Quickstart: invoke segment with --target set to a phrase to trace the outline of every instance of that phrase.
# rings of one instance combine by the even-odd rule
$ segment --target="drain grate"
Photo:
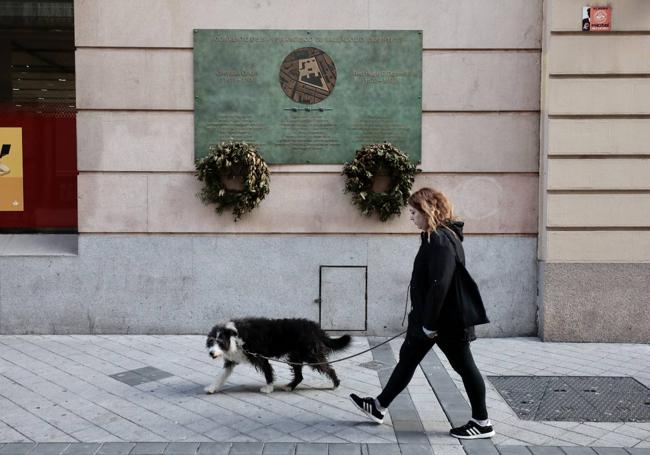
[[[110,375],[110,377],[131,386],[139,385],[173,376],[173,375],[162,370],[149,366],[140,368]]]
[[[522,420],[618,422],[641,422],[650,421],[650,390],[633,378],[626,377],[536,376],[489,376],[488,378],[500,394]]]
[[[369,369],[373,370],[378,371],[384,368],[386,365],[379,361],[375,360],[371,361],[359,364],[359,366]]]

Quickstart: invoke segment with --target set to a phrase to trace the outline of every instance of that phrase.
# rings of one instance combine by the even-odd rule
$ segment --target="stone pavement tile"
[[[99,443],[106,442],[118,442],[123,440],[102,428],[93,425],[93,426],[84,429],[71,434],[76,440],[84,442],[95,442]]]
[[[650,424],[646,423],[642,426],[644,427],[639,427],[632,424],[627,424],[620,427],[616,429],[616,433],[636,438],[640,440],[644,440],[650,438]]]
[[[33,450],[36,445],[35,443],[9,443],[0,448],[0,455],[24,455],[28,453]]]
[[[333,436],[340,438],[347,442],[358,443],[364,443],[369,441],[372,437],[367,433],[359,428],[359,426],[345,428],[333,434]]]
[[[560,439],[556,439],[550,438],[545,442],[545,445],[550,446],[558,447],[567,446],[571,446],[571,443]]]
[[[630,455],[650,455],[650,448],[628,448],[627,451],[628,451]]]
[[[431,455],[432,451],[431,447],[428,443],[424,444],[418,443],[400,443],[399,446],[402,455]]]
[[[560,448],[568,455],[596,455],[596,452],[592,449],[588,447],[571,447],[561,446]]]
[[[209,442],[211,443],[201,443],[198,450],[197,455],[228,455],[231,448],[231,444],[229,443]]]
[[[296,443],[289,443],[271,442],[264,444],[262,455],[294,455],[296,448]]]
[[[321,430],[316,429],[312,427],[308,427],[292,432],[289,434],[306,442],[312,442],[317,440],[329,434]]]
[[[531,421],[519,420],[510,424],[514,427],[530,431],[542,435],[555,438],[558,438],[567,431],[566,430],[555,426],[545,424],[544,422],[538,421]],[[594,437],[606,435],[607,431],[595,428],[591,428]],[[579,432],[579,426],[570,431]],[[495,431],[499,431],[498,426]],[[585,433],[589,436],[591,434]],[[547,443],[544,445],[551,445]]]
[[[501,424],[494,429],[501,435],[514,439],[526,442],[529,445],[542,445],[550,438],[547,436],[524,429],[505,424]],[[575,435],[579,438],[586,438],[584,435]],[[566,438],[559,436],[560,439],[564,440]],[[576,442],[569,439],[568,442]],[[593,438],[589,439],[593,441]]]
[[[338,437],[329,434],[313,442],[320,443],[325,443],[330,444],[337,443],[350,444],[350,442]]]
[[[164,455],[195,455],[197,451],[199,446],[199,442],[172,442],[167,445],[164,451]]]
[[[164,451],[168,443],[166,442],[139,442],[135,445],[129,455],[161,455]]]
[[[529,448],[533,455],[564,455],[564,453],[559,447],[547,446],[549,447],[539,446],[531,446]]]
[[[525,442],[515,439],[507,437],[499,433],[498,433],[492,438],[492,442],[496,445],[503,446],[509,446],[514,445],[518,446],[523,445],[528,445]],[[570,444],[565,443],[566,446]]]
[[[391,443],[381,444],[370,443],[366,445],[368,455],[400,455],[399,445]]]
[[[234,443],[258,443],[261,441],[259,441],[253,437],[248,435],[241,434],[238,436],[232,437],[231,440]]]
[[[494,445],[491,440],[483,439],[477,439],[475,440],[462,440],[462,445],[467,455],[498,455],[497,449]]]
[[[129,442],[110,442],[106,443],[103,443],[95,455],[128,455],[135,445],[135,443]]]
[[[195,432],[203,434],[213,430],[222,425],[219,423],[212,420],[202,419],[196,422],[190,422],[184,425],[191,430]],[[234,421],[230,423],[235,423]],[[226,422],[222,424],[227,424]]]
[[[429,441],[428,437],[425,432],[417,431],[406,431],[396,430],[395,433],[398,443],[403,444],[429,445]]]
[[[499,454],[504,455],[530,455],[531,453],[526,446],[520,446],[500,445],[496,446]]]
[[[260,442],[240,442],[238,443],[233,443],[229,455],[261,455],[263,448],[264,444]]]
[[[593,447],[593,448],[598,455],[628,455],[628,453],[625,449],[616,447]]]
[[[346,444],[335,443],[331,444],[328,444],[328,455],[361,455],[361,444]]]
[[[299,443],[304,441],[289,435],[282,435],[278,437],[277,436],[276,440],[272,441],[274,443]]]
[[[28,438],[7,425],[0,421],[0,440],[6,443],[10,443],[29,442],[29,438]]]
[[[453,445],[432,445],[432,451],[434,455],[465,455],[465,452],[461,445],[451,446]]]
[[[30,453],[30,455],[60,455],[68,448],[70,444],[68,443],[49,442],[47,443],[39,443]]]
[[[620,422],[587,422],[589,423],[585,423],[585,425],[606,429],[610,431],[614,431],[616,430],[624,424]],[[577,424],[580,425],[582,424]]]
[[[257,440],[264,441],[277,441],[281,437],[286,435],[286,433],[274,429],[269,427],[265,427],[257,430],[251,433]]]
[[[52,440],[73,442],[73,438],[31,413],[11,401],[0,395],[0,409],[3,409],[3,421],[25,436],[34,441],[43,442]]]
[[[599,427],[586,424],[582,425],[578,425],[570,431],[593,437],[594,438],[601,438],[610,433],[611,430],[600,427]]]
[[[449,422],[445,419],[446,420],[422,420],[422,424],[425,431],[435,433],[439,435],[448,435],[450,428]]]
[[[634,438],[621,434],[612,432],[597,440],[591,445],[597,447],[633,447],[642,441],[638,439]]]
[[[325,432],[329,434],[335,434],[350,427],[346,424],[343,424],[339,422],[332,421],[324,421],[316,424],[311,427]]]
[[[397,442],[395,438],[389,439],[382,438],[378,437],[370,436],[366,439],[366,443],[395,443]]]
[[[210,438],[215,441],[231,441],[235,437],[240,435],[241,433],[231,428],[225,426],[221,426],[205,433],[204,435]]]
[[[399,419],[395,417],[393,419],[393,427],[396,432],[400,431],[411,432],[423,432],[424,430],[422,423],[417,417],[406,415],[407,417],[411,417],[411,419]]]
[[[296,446],[296,450],[295,455],[328,455],[328,444],[318,443],[298,443]]]
[[[95,455],[101,445],[100,443],[72,443],[61,455]]]
[[[568,431],[563,433],[557,437],[557,439],[571,443],[581,446],[589,446],[593,444],[596,438],[573,432],[574,431]]]
[[[432,446],[461,446],[460,442],[455,438],[452,437],[446,433],[427,433],[427,437],[429,442]]]

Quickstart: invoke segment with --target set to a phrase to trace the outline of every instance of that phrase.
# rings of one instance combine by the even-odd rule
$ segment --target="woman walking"
[[[472,417],[466,425],[450,429],[450,435],[462,439],[491,438],[495,433],[487,414],[485,396],[485,383],[473,359],[470,349],[470,342],[476,339],[473,327],[464,327],[458,314],[455,292],[448,292],[456,267],[456,254],[464,265],[465,258],[461,242],[463,238],[463,222],[454,219],[452,204],[444,194],[431,188],[422,188],[410,196],[408,203],[410,218],[421,231],[421,245],[415,258],[410,285],[412,308],[409,314],[407,334],[400,350],[399,360],[386,386],[377,397],[360,397],[355,394],[349,395],[355,405],[375,422],[382,423],[386,410],[397,395],[408,385],[419,363],[436,343],[449,361],[452,367],[462,378],[472,409]]]

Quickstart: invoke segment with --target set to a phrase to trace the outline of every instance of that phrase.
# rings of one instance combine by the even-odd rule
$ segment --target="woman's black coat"
[[[465,259],[462,244],[464,223],[460,221],[448,221],[445,226],[440,226],[434,231],[429,234],[422,232],[421,237],[421,244],[415,259],[411,278],[410,291],[412,307],[408,320],[408,334],[420,337],[424,336],[423,327],[429,330],[437,330],[440,338],[444,338],[449,340],[468,341],[475,339],[473,327],[466,329],[458,324],[458,318],[453,317],[453,312],[457,308],[455,292],[450,292],[456,265],[456,251],[452,242],[454,233],[460,241],[456,241],[456,246],[460,260],[464,265]]]

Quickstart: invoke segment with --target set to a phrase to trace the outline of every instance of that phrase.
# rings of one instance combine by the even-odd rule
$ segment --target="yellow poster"
[[[23,161],[22,138],[22,128],[12,128],[0,127],[0,211],[24,211],[23,186]]]

